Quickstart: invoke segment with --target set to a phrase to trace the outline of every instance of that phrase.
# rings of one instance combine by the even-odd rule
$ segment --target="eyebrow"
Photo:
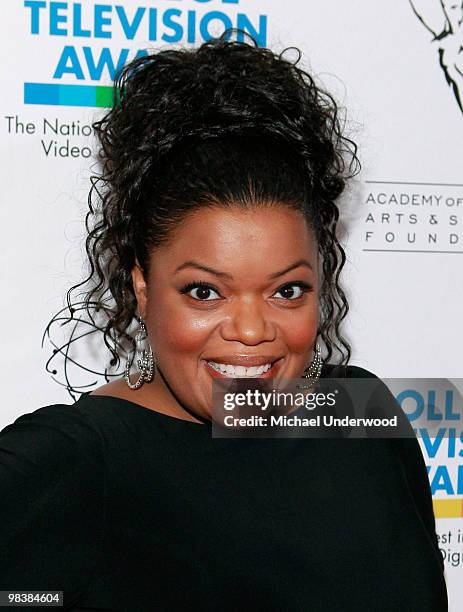
[[[188,260],[179,266],[175,271],[176,273],[186,268],[193,268],[201,270],[222,278],[233,280],[233,276],[225,272],[219,271],[215,269],[200,263],[196,262],[192,260]],[[308,260],[304,259],[300,259],[282,270],[273,274],[269,275],[268,279],[274,279],[282,276],[292,270],[301,266],[305,266],[312,270],[312,266]]]

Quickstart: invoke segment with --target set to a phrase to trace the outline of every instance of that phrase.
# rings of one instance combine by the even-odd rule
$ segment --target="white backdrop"
[[[363,170],[341,202],[348,262],[344,278],[352,306],[347,328],[354,351],[352,363],[364,366],[382,377],[463,377],[461,362],[463,286],[463,178],[461,174],[463,71],[463,9],[443,9],[440,0],[392,0],[387,2],[345,1],[280,2],[275,0],[128,0],[118,5],[85,0],[74,3],[9,0],[3,3],[1,50],[1,131],[2,205],[1,209],[2,363],[4,399],[0,416],[0,428],[21,414],[51,403],[72,402],[68,394],[44,369],[52,347],[41,348],[42,332],[51,315],[63,307],[66,288],[83,276],[82,234],[92,162],[89,149],[94,145],[87,127],[102,110],[92,106],[74,106],[85,95],[97,103],[106,92],[81,87],[110,85],[110,66],[133,56],[141,49],[200,43],[207,34],[218,35],[225,25],[241,26],[277,52],[288,46],[298,46],[303,53],[303,63],[347,110],[347,132],[359,143]],[[445,440],[434,458],[423,448],[431,481],[453,611],[462,609],[463,590],[458,581],[463,565],[463,475],[458,485],[461,444],[458,439],[455,450]],[[62,86],[80,86],[72,91]]]

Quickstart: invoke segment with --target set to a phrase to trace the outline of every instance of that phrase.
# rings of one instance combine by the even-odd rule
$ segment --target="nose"
[[[249,298],[247,299],[243,298],[236,301],[231,307],[229,315],[223,323],[221,327],[221,331],[222,337],[226,340],[235,341],[247,345],[256,345],[262,342],[270,342],[274,340],[276,336],[276,328],[266,312],[266,305],[262,304],[260,300]]]

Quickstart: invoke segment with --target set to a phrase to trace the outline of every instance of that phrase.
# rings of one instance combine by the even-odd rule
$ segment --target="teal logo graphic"
[[[193,0],[188,10],[182,0],[174,2],[159,2],[158,6],[141,6],[129,7],[124,5],[77,3],[41,0],[25,0],[24,4],[31,36],[45,39],[62,37],[64,44],[55,62],[50,69],[50,77],[53,82],[44,83],[24,82],[24,104],[33,104],[99,107],[111,106],[113,101],[113,91],[111,86],[99,84],[100,81],[113,81],[120,69],[131,59],[148,54],[145,46],[150,43],[172,44],[177,43],[199,43],[209,40],[229,28],[237,28],[251,35],[261,47],[267,45],[267,15],[261,15],[252,18],[239,10],[240,0]],[[110,44],[112,38],[128,42],[122,49]],[[137,49],[133,42],[137,40],[143,41],[143,47]],[[237,40],[244,38],[244,34],[238,33]]]

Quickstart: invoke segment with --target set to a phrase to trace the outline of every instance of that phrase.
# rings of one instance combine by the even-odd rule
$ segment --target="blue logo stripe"
[[[56,105],[93,107],[98,106],[97,101],[97,94],[98,86],[53,84],[35,83],[24,83],[24,104],[31,104]]]
[[[44,104],[59,105],[59,85],[55,84],[27,83],[24,83],[24,104]]]

